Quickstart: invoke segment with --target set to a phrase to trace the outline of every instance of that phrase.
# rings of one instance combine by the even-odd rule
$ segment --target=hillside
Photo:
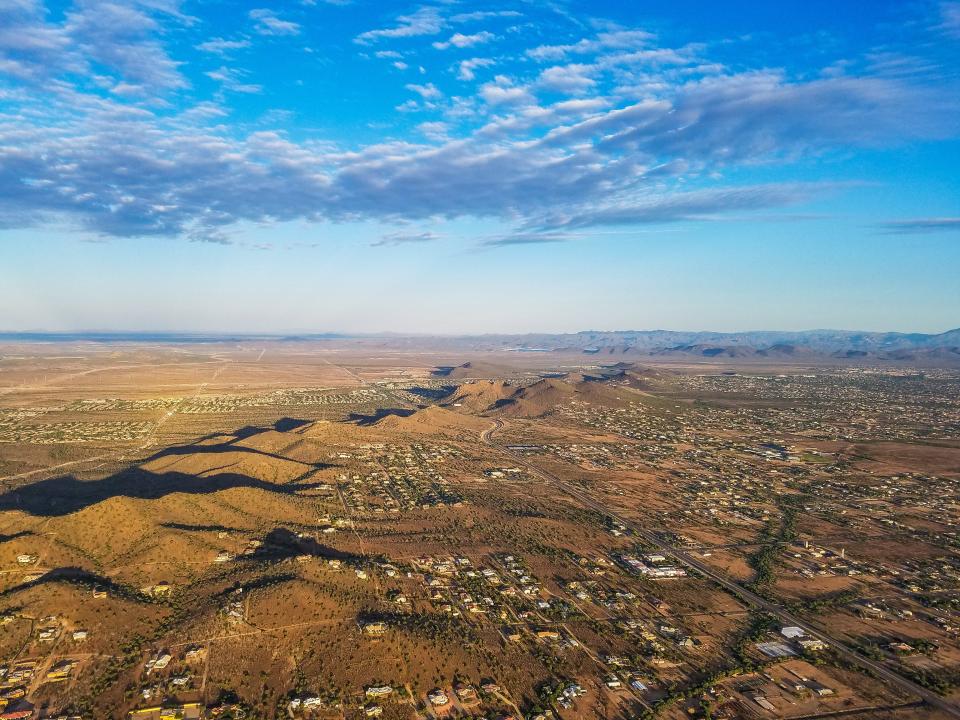
[[[554,411],[557,406],[569,403],[574,400],[585,402],[614,406],[626,404],[630,390],[619,387],[613,387],[602,381],[579,379],[583,376],[569,376],[573,379],[546,378],[527,387],[519,389],[508,398],[489,409],[489,413],[505,417],[522,418],[541,417]]]
[[[459,413],[437,406],[431,406],[416,411],[409,415],[389,414],[372,424],[370,428],[379,431],[400,434],[445,434],[461,435],[465,433],[478,434],[490,426],[489,422],[472,416]]]
[[[475,413],[482,413],[497,404],[509,398],[516,392],[517,388],[502,380],[492,380],[490,381],[482,381],[468,382],[460,385],[440,401],[441,406],[457,409],[462,412]]]

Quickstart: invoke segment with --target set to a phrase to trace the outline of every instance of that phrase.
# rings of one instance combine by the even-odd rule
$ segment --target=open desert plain
[[[456,346],[450,341],[237,338],[7,341],[0,350],[0,699],[9,717],[162,718],[556,717],[947,718],[960,715],[960,372],[946,367],[728,357],[707,349],[660,356],[604,351],[509,352]]]
[[[960,720],[960,0],[0,0],[0,720]]]

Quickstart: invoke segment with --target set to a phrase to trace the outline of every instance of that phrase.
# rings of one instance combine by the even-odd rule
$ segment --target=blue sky
[[[940,331],[960,325],[960,2],[663,2],[380,2],[357,0],[179,2],[175,0],[0,0],[0,314],[2,329],[310,330],[468,333],[656,328],[734,330],[830,327]]]

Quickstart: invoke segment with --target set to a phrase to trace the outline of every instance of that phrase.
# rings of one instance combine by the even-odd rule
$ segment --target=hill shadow
[[[347,416],[347,421],[356,423],[361,426],[369,426],[389,416],[407,417],[413,414],[415,410],[403,408],[379,408],[375,413],[371,414],[352,413]]]
[[[410,394],[430,400],[439,400],[445,397],[454,391],[458,387],[455,385],[443,385],[438,388],[424,387],[411,387],[406,390]]]
[[[138,592],[107,577],[91,572],[79,567],[68,566],[53,569],[48,571],[35,580],[19,584],[0,592],[0,598],[28,589],[54,583],[69,584],[91,591],[95,588],[101,589],[113,596],[136,602],[145,603],[149,601]]]
[[[0,544],[24,537],[29,536],[36,535],[32,530],[23,530],[14,533],[8,534],[0,534]]]
[[[212,444],[201,444],[206,438],[202,439],[190,444],[173,446],[161,450],[142,461],[146,463],[166,457],[193,455],[228,453],[244,453],[272,459],[294,462],[308,466],[315,470],[320,470],[331,466],[321,462],[312,463],[287,457],[276,453],[236,444],[238,442],[265,431],[257,428],[257,432],[246,433],[250,428],[242,428],[229,440]],[[302,439],[297,437],[292,442]]]
[[[194,494],[209,494],[235,488],[252,488],[280,494],[294,494],[318,489],[323,483],[305,482],[319,471],[336,466],[325,462],[305,462],[272,452],[236,445],[238,441],[272,430],[284,432],[309,425],[310,421],[283,417],[271,427],[246,426],[228,434],[208,435],[186,444],[164,448],[141,462],[146,463],[165,457],[228,453],[246,453],[264,458],[297,463],[307,469],[297,477],[285,484],[270,482],[228,470],[234,463],[206,469],[200,474],[190,474],[174,470],[155,472],[136,465],[98,480],[82,481],[71,475],[56,476],[0,493],[0,511],[11,510],[25,511],[35,516],[49,517],[69,514],[114,497],[153,500],[175,493]],[[0,537],[0,542],[23,536],[26,532]],[[201,443],[224,437],[229,438],[209,445]],[[301,439],[299,435],[291,435],[291,444]],[[218,530],[230,528],[211,528]]]
[[[293,432],[307,426],[311,425],[313,421],[288,417],[284,417],[276,421],[273,426],[273,429],[279,432]]]
[[[190,524],[175,522],[162,522],[159,526],[168,529],[179,530],[187,532],[224,532],[228,533],[235,532],[242,532],[241,529],[214,524]]]
[[[322,483],[293,482],[278,484],[236,473],[223,473],[200,476],[177,472],[154,473],[135,466],[97,481],[81,481],[70,475],[44,480],[0,494],[0,511],[15,510],[25,511],[35,516],[50,517],[66,515],[115,497],[123,497],[145,500],[156,500],[175,493],[190,494],[209,494],[236,488],[258,489],[277,494],[293,495],[318,488]]]
[[[282,584],[300,579],[296,574],[290,573],[280,573],[242,580],[237,581],[217,594],[220,597],[227,597],[238,592],[247,592],[259,589],[275,587]]]
[[[348,552],[342,551],[320,543],[312,537],[308,536],[302,537],[287,528],[277,527],[266,534],[262,539],[263,544],[251,555],[245,557],[252,560],[265,560],[278,561],[303,555],[307,555],[327,560],[334,559],[350,564],[355,564],[362,561],[364,557]]]
[[[280,432],[291,432],[313,423],[313,421],[304,419],[285,417],[279,419],[271,425],[259,426],[251,425],[243,427],[229,433],[214,434],[201,437],[199,441],[208,440],[228,434],[234,436],[234,441],[246,439],[254,435],[267,431],[274,430]]]

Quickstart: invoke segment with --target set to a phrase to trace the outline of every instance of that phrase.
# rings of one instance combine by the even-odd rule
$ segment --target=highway
[[[868,669],[879,677],[901,690],[918,697],[931,706],[956,718],[960,718],[960,708],[933,692],[922,687],[883,664],[862,656],[809,621],[801,620],[781,606],[760,596],[700,561],[681,549],[668,545],[636,523],[618,515],[596,500],[583,490],[532,464],[525,458],[494,442],[493,435],[504,426],[503,420],[495,420],[492,427],[482,432],[480,437],[483,442],[507,455],[526,468],[534,475],[552,484],[585,505],[614,519],[649,544],[658,548],[662,554],[696,571],[737,597],[746,604],[774,615],[785,625],[800,627],[810,636],[820,640],[833,649],[841,656],[861,667]]]

